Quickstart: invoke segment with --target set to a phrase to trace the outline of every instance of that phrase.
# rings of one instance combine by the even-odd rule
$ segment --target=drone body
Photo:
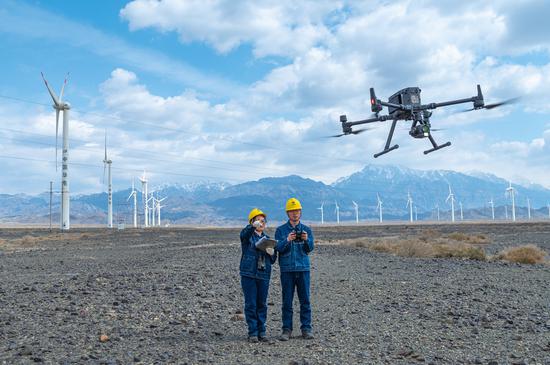
[[[410,87],[400,90],[391,96],[387,102],[377,99],[373,88],[370,88],[370,96],[371,110],[375,113],[374,117],[364,120],[348,122],[346,115],[340,115],[340,121],[342,125],[343,134],[332,137],[339,137],[351,134],[358,134],[367,129],[353,131],[352,127],[356,125],[392,120],[390,131],[383,151],[373,155],[376,158],[400,147],[396,144],[390,147],[397,122],[400,120],[411,121],[411,127],[409,133],[411,137],[420,139],[424,138],[428,138],[433,147],[423,152],[427,154],[451,145],[451,141],[438,145],[430,133],[437,130],[431,128],[430,119],[432,113],[430,110],[440,107],[472,102],[474,107],[469,110],[486,109],[491,109],[516,100],[512,99],[498,103],[485,105],[480,86],[477,84],[477,95],[469,98],[461,99],[438,103],[421,104],[421,89],[417,87]],[[383,106],[388,108],[388,114],[380,116],[379,113],[383,110]]]

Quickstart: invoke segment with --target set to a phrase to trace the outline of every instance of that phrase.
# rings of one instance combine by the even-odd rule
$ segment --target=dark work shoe
[[[287,341],[289,340],[291,336],[291,332],[289,331],[283,331],[283,332],[279,339],[281,341]]]
[[[259,339],[258,341],[258,337],[254,336],[249,336],[248,338],[248,342],[253,343],[258,343]]]
[[[302,335],[303,339],[310,340],[314,339],[314,337],[311,331],[302,331]]]
[[[263,335],[259,335],[258,338],[259,342],[266,343],[270,342],[270,341],[267,336]]]

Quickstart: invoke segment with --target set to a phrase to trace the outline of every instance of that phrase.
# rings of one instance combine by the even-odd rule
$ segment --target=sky
[[[222,181],[234,184],[263,177],[295,174],[329,183],[371,164],[397,164],[416,169],[438,169],[487,172],[523,184],[530,182],[550,188],[550,26],[546,18],[550,11],[550,2],[542,0],[466,2],[460,1],[334,1],[136,0],[132,1],[4,0],[0,2],[0,170],[0,193],[40,193],[48,190],[50,180],[59,189],[61,169],[56,170],[55,110],[41,77],[41,71],[58,94],[65,77],[70,72],[63,99],[72,105],[69,114],[69,174],[71,195],[105,191],[103,158],[105,134],[112,166],[114,190],[126,189],[145,170],[152,187],[165,184]],[[369,88],[373,86],[382,101],[403,87],[420,86],[424,104],[474,96],[480,83],[487,104],[520,96],[519,102],[494,109],[460,113],[471,104],[435,110],[431,119],[435,138],[440,144],[451,140],[452,146],[425,156],[422,152],[430,147],[428,139],[412,139],[408,134],[409,122],[400,122],[393,138],[400,148],[375,160],[372,155],[383,148],[390,124],[378,123],[365,133],[337,138],[324,138],[342,132],[338,117],[345,113],[350,121],[370,117]]]

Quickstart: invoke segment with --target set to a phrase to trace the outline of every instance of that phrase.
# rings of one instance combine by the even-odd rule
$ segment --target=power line
[[[139,124],[159,129],[190,135],[203,137],[203,135],[184,130],[177,128],[173,128],[162,126],[152,123],[135,120],[126,119],[111,115],[108,115],[76,108],[72,108],[72,110],[85,114],[98,116],[107,119],[116,120],[128,123]],[[247,145],[253,147],[259,147],[263,149],[271,149],[286,152],[295,152],[290,150],[264,144],[240,141],[218,135],[217,138],[230,142],[243,145]],[[305,151],[300,151],[300,155],[306,155],[314,157],[331,159],[346,162],[350,162],[363,164],[365,161],[346,159],[330,156],[315,154]],[[29,100],[0,94],[0,98],[38,105],[49,106],[49,104],[47,104]]]
[[[178,161],[187,165],[212,169],[241,172],[254,176],[264,177],[264,174],[256,171],[259,169],[253,168],[249,168],[245,170],[231,167],[215,166],[198,164],[189,162],[184,160],[182,161]],[[27,139],[17,138],[13,137],[9,137],[10,140],[39,145],[50,147],[55,147],[55,144],[51,143],[43,142]],[[96,153],[104,152],[99,145],[97,148],[92,148],[80,146],[78,147],[73,147],[72,150],[79,150],[88,151]],[[151,157],[147,157],[147,161],[153,161],[170,163],[179,162],[177,161]],[[121,155],[122,159],[141,159],[139,157],[128,155],[129,156]],[[139,153],[148,154],[155,154],[144,150],[130,149]],[[46,136],[40,134],[34,133],[35,135]],[[223,179],[223,177],[216,177],[219,179]],[[265,169],[266,172],[271,170]],[[216,162],[222,164],[224,162]]]

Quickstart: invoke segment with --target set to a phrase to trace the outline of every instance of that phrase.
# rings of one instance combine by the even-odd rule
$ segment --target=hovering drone
[[[346,115],[341,115],[340,120],[343,132],[344,133],[330,137],[339,137],[352,134],[359,134],[369,129],[367,128],[353,131],[352,127],[357,125],[392,120],[392,124],[387,139],[384,150],[373,155],[376,158],[400,147],[396,144],[390,147],[391,142],[398,120],[412,120],[412,125],[408,134],[414,138],[428,138],[432,144],[433,148],[424,151],[424,155],[430,153],[451,145],[451,141],[438,145],[430,133],[439,129],[431,129],[430,118],[432,114],[431,109],[453,105],[472,102],[473,107],[464,111],[471,111],[481,109],[492,109],[515,101],[517,98],[511,99],[497,103],[485,105],[480,85],[477,85],[477,95],[469,98],[455,100],[438,103],[421,104],[421,99],[420,97],[421,89],[417,87],[411,87],[402,89],[391,96],[387,102],[382,101],[376,97],[374,89],[370,87],[370,97],[371,109],[374,113],[372,118],[356,121],[348,121]],[[379,115],[385,105],[388,109],[388,115]]]

